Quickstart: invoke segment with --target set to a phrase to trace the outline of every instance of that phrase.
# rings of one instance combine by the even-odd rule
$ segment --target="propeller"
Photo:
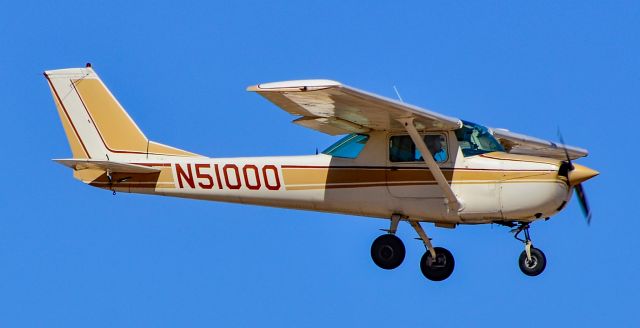
[[[586,219],[588,225],[590,225],[591,220],[592,216],[592,212],[591,212],[588,204],[586,195],[583,187],[582,184],[579,184],[574,187],[583,213]]]
[[[575,189],[578,200],[582,211],[588,225],[590,225],[592,214],[589,206],[584,188],[581,183],[579,183],[572,187]],[[569,173],[576,169],[572,162],[563,137],[559,129],[558,130],[558,136],[563,146],[564,151],[566,156],[566,161],[562,162],[567,166],[564,170],[566,170],[566,176],[569,181]],[[562,166],[560,171],[564,171],[563,170]]]

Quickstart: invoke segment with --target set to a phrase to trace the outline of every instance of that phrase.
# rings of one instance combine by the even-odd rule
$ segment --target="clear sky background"
[[[114,1],[4,1],[0,10],[0,110],[3,114],[0,209],[0,327],[294,327],[359,326],[375,327],[472,326],[639,326],[637,309],[640,290],[637,182],[638,113],[640,102],[640,6],[637,1],[426,1],[377,3],[365,1]],[[533,243],[547,253],[547,271],[535,278],[522,275],[516,261],[523,248],[503,226],[462,226],[452,231],[424,225],[436,244],[451,249],[457,261],[454,274],[441,284],[428,281],[421,275],[418,264],[424,248],[409,225],[400,225],[399,235],[408,247],[404,264],[392,272],[378,269],[368,255],[371,243],[388,221],[348,216],[129,194],[115,195],[74,181],[70,170],[51,161],[71,155],[42,70],[82,66],[89,61],[150,139],[214,157],[311,154],[337,139],[290,123],[293,117],[244,88],[255,83],[292,79],[328,78],[393,98],[396,84],[405,101],[452,116],[553,140],[560,126],[568,143],[590,149],[591,155],[578,162],[603,172],[585,185],[595,216],[588,228],[574,198],[566,210],[549,221],[532,225]]]

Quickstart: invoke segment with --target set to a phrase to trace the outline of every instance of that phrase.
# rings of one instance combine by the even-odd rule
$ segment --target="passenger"
[[[395,158],[396,161],[405,162],[415,161],[414,160],[415,147],[410,137],[408,136],[402,136],[404,137],[398,138],[398,142],[397,147],[393,147],[396,149]]]

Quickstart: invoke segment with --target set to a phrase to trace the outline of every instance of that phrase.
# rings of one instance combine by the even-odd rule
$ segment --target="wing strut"
[[[436,162],[432,156],[428,155],[432,153],[428,149],[424,141],[421,137],[414,124],[414,118],[399,118],[398,121],[402,123],[416,146],[423,156],[424,161],[435,179],[438,185],[442,190],[445,195],[447,204],[451,212],[457,214],[462,209],[462,205],[456,196]]]

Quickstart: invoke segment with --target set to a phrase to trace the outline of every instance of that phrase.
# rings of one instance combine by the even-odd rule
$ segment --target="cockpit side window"
[[[406,135],[400,135],[398,136],[392,136],[389,140],[389,158],[391,162],[423,162],[424,160],[419,150],[417,149],[410,136]],[[448,158],[446,138],[444,134],[429,134],[423,136],[426,145],[436,162],[441,163],[446,162]]]
[[[491,152],[500,151],[505,152],[504,147],[497,141],[486,127],[474,123],[463,121],[463,127],[455,131],[458,142],[464,156],[467,157]]]
[[[341,139],[326,149],[321,153],[337,157],[354,159],[357,158],[360,153],[363,149],[369,138],[369,135],[359,134],[350,134]]]

